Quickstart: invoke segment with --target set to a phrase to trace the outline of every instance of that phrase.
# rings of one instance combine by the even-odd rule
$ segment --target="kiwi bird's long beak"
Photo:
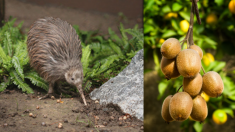
[[[78,85],[77,88],[82,98],[85,105],[87,106],[86,100],[82,89],[82,85]]]

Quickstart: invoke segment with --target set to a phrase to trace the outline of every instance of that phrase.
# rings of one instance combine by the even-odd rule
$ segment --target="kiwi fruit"
[[[177,39],[173,38],[170,38],[168,39],[162,44],[161,49],[161,54],[168,59],[172,59],[176,57],[179,52],[181,51],[181,47],[180,43]]]
[[[176,62],[176,60],[174,59],[168,59],[163,56],[161,60],[161,69],[163,73],[164,74],[166,79],[168,79],[168,80],[172,78],[176,78],[180,76],[180,74],[177,69]]]
[[[205,73],[202,78],[203,78],[202,90],[208,95],[211,97],[217,97],[221,95],[223,91],[224,87],[223,81],[222,80],[220,76],[217,72],[212,71],[208,71],[210,72]]]
[[[183,81],[183,90],[193,97],[197,96],[200,92],[202,87],[202,81],[203,83],[202,78],[202,77],[199,73],[193,78],[184,78]]]
[[[186,92],[179,92],[177,93],[171,98],[169,106],[169,111],[172,118],[177,121],[182,121],[186,120],[190,116],[192,109],[193,105],[193,101],[190,95]]]
[[[202,50],[199,46],[195,45],[191,45],[189,48],[189,49],[193,49],[193,50],[197,51],[197,52],[202,60],[203,55],[203,51]]]
[[[208,114],[208,110],[206,100],[205,102],[204,98],[199,95],[197,95],[193,100],[193,107],[190,117],[191,115],[191,118],[197,121],[203,122],[206,118]]]
[[[182,50],[177,56],[176,61],[177,68],[180,74],[184,77],[188,78],[192,78],[196,76],[200,71],[201,67],[201,60],[199,55],[195,50],[191,49],[186,49]]]
[[[168,123],[173,121],[174,120],[171,116],[169,112],[169,103],[172,97],[172,95],[170,95],[166,97],[164,101],[163,101],[161,114],[163,119]]]

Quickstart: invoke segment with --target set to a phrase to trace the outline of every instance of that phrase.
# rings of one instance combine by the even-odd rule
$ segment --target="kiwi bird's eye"
[[[71,80],[74,80],[74,78],[71,78]]]

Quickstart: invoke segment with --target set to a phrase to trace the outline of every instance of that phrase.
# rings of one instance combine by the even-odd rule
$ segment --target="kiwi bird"
[[[48,93],[44,96],[39,99],[43,99],[52,96],[54,93],[54,88],[55,84],[61,81],[66,81],[70,84],[76,86],[82,98],[85,105],[87,105],[83,92],[82,88],[83,76],[83,72],[81,60],[82,54],[82,49],[80,40],[74,28],[68,23],[58,18],[48,17],[44,17],[46,18],[41,18],[34,22],[30,29],[28,33],[27,43],[28,53],[30,60],[30,64],[38,73],[42,77],[49,83],[49,88]]]

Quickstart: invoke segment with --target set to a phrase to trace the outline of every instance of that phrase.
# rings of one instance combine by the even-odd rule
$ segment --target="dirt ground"
[[[143,121],[137,119],[127,114],[122,112],[118,106],[111,104],[105,105],[101,105],[90,99],[87,92],[86,98],[88,106],[84,106],[80,97],[68,98],[62,98],[60,103],[57,103],[57,99],[53,100],[52,99],[38,100],[38,96],[43,96],[47,91],[35,91],[35,94],[28,95],[23,93],[16,88],[12,88],[0,93],[0,132],[15,132],[13,131],[22,132],[62,131],[69,132],[91,132],[95,131],[106,132],[126,132],[130,131],[136,132],[143,131]],[[44,6],[26,2],[23,0],[6,0],[6,20],[11,16],[17,18],[16,25],[22,21],[24,21],[23,28],[23,33],[26,33],[32,23],[36,20],[41,17],[49,16],[58,17],[68,22],[73,25],[78,25],[80,29],[85,31],[94,30],[99,30],[101,34],[107,34],[110,26],[117,34],[119,31],[118,27],[121,21],[125,28],[132,28],[137,24],[141,27],[143,26],[141,17],[129,18],[124,15],[118,15],[101,12],[89,11],[84,11],[79,9],[62,6],[58,6],[48,5]],[[59,128],[59,123],[62,123],[62,129]],[[32,113],[34,117],[28,115]]]
[[[81,97],[67,98],[61,98],[61,100],[58,104],[59,99],[52,99],[38,100],[38,97],[42,96],[41,92],[35,91],[35,94],[28,95],[16,89],[6,90],[0,93],[0,131],[3,132],[28,132],[35,131],[33,132],[52,131],[77,132],[93,132],[97,131],[104,132],[126,132],[131,131],[136,132],[143,131],[143,122],[134,117],[122,112],[118,106],[112,104],[102,105],[90,99],[88,95],[86,95],[88,106],[85,106],[82,101]],[[59,123],[62,123],[62,128],[59,128]],[[31,112],[33,115],[31,118],[30,115]]]

